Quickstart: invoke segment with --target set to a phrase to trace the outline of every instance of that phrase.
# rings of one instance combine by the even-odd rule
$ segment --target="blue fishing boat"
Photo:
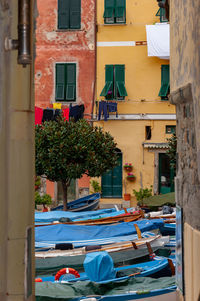
[[[160,229],[161,234],[164,235],[169,235],[174,236],[176,232],[176,223],[165,223]]]
[[[67,243],[71,243],[75,247],[79,247],[88,245],[107,244],[116,242],[123,241],[133,240],[137,238],[137,230],[135,224],[139,228],[142,233],[154,230],[158,230],[164,223],[162,219],[146,220],[145,219],[139,221],[108,225],[77,225],[55,224],[50,225],[45,227],[41,226],[35,228],[35,248],[55,248],[56,244]],[[156,234],[150,233],[151,236]]]
[[[156,277],[159,272],[159,276],[168,276],[170,275],[163,272],[166,268],[166,273],[169,273],[168,264],[168,260],[163,257],[154,257],[153,259],[146,262],[114,268],[114,264],[112,259],[110,255],[105,251],[100,252],[93,252],[86,255],[84,262],[84,272],[79,274],[79,272],[74,269],[70,268],[64,268],[58,271],[55,276],[44,276],[39,279],[43,282],[58,282],[58,281],[62,283],[80,281],[84,281],[88,280],[99,283],[119,282],[120,281],[125,280],[131,277],[141,277],[152,276]]]
[[[76,212],[89,211],[97,209],[99,205],[100,197],[101,197],[100,193],[95,193],[78,199],[70,202],[67,205],[67,210],[72,212]],[[59,210],[63,210],[63,205],[61,205],[51,209],[53,211]]]

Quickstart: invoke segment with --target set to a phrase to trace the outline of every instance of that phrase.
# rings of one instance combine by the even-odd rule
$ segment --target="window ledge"
[[[73,32],[76,31],[74,32],[81,31],[85,31],[82,29],[58,29],[54,31],[59,32]]]
[[[98,24],[96,25],[107,26],[125,26],[129,24],[125,23],[114,23],[106,24],[108,23],[104,23],[102,24]]]

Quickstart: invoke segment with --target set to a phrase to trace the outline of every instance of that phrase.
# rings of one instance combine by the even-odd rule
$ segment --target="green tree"
[[[176,161],[177,145],[177,137],[175,133],[173,133],[171,137],[167,139],[168,144],[168,148],[166,152],[166,153],[168,156],[170,160],[170,167],[174,169],[176,169]]]
[[[48,180],[53,181],[61,181],[63,190],[63,199],[64,210],[67,210],[67,190],[72,179],[81,178],[85,174],[91,177],[99,177],[107,170],[116,166],[117,162],[116,144],[112,136],[108,132],[104,132],[101,127],[92,127],[87,121],[83,119],[76,122],[66,122],[62,116],[55,121],[44,122],[42,125],[37,125],[35,132],[35,143],[36,147],[35,151],[36,161],[35,159],[36,175],[40,176],[45,175]]]

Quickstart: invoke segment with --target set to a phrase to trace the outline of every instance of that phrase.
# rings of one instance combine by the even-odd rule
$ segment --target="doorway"
[[[117,166],[112,169],[108,170],[107,172],[102,175],[101,183],[102,193],[102,198],[121,198],[122,196],[122,154],[120,150],[117,150],[118,158],[118,162]]]
[[[161,194],[165,194],[170,192],[174,192],[174,179],[175,173],[174,169],[170,167],[170,160],[166,153],[159,153],[159,193]]]

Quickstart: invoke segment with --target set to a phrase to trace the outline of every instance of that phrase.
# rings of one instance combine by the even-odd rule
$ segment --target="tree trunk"
[[[67,211],[67,193],[68,187],[69,185],[65,182],[67,181],[62,181],[63,195],[63,211]]]

